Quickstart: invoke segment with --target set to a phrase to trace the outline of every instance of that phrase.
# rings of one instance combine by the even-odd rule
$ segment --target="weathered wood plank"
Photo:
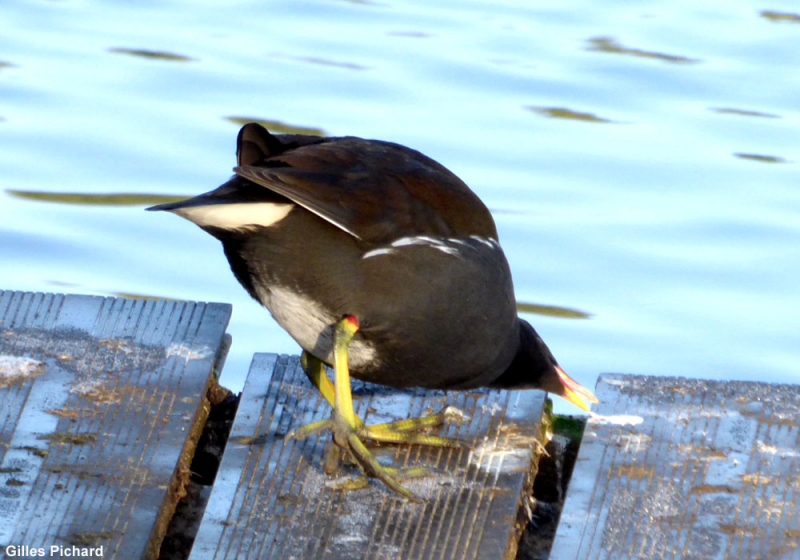
[[[368,488],[345,493],[332,487],[350,475],[332,479],[322,472],[323,455],[331,440],[327,434],[300,441],[285,438],[291,430],[330,416],[330,407],[321,400],[300,369],[297,358],[257,353],[252,364],[223,460],[190,558],[197,560],[215,558],[345,558],[442,558],[514,558],[521,525],[518,520],[533,479],[534,452],[540,433],[545,394],[539,391],[401,392],[363,384],[355,385],[357,411],[369,423],[387,422],[438,411],[448,404],[456,406],[472,418],[464,425],[447,427],[442,434],[469,442],[471,449],[433,449],[420,446],[385,446],[378,451],[379,460],[399,466],[426,466],[435,470],[432,476],[404,481],[411,490],[425,499],[420,504],[404,500],[373,480]]]
[[[215,363],[224,358],[224,334],[230,315],[229,305],[0,291],[0,544],[48,549],[52,546],[103,547],[104,557],[154,558],[191,461],[191,454],[208,410],[205,397]]]
[[[599,413],[608,416],[589,419],[551,555],[552,560],[615,559],[800,559],[800,385],[789,385],[604,374],[598,383]]]

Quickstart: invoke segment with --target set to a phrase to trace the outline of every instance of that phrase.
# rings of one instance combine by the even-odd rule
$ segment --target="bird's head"
[[[510,388],[537,388],[562,397],[585,411],[590,411],[590,406],[599,402],[593,392],[570,377],[561,367],[545,343],[532,326],[524,320],[520,320],[520,346],[514,359],[507,371],[492,385]]]

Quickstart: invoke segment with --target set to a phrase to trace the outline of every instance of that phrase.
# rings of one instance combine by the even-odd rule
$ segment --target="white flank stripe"
[[[427,236],[413,236],[400,238],[391,243],[391,247],[418,246],[426,246],[440,251],[450,255],[457,255],[459,250],[446,244],[447,240],[444,240]]]
[[[374,249],[365,253],[361,258],[366,259],[378,256],[387,255],[394,253],[393,249],[386,247],[381,248]]]
[[[474,243],[478,243],[494,250],[499,249],[499,245],[497,241],[491,238],[486,239],[476,235],[471,235],[469,239],[449,238],[436,238],[429,236],[411,236],[399,238],[394,241],[387,247],[380,247],[366,252],[362,257],[362,259],[391,254],[397,249],[405,247],[422,246],[438,250],[449,255],[459,256],[460,251],[469,250],[467,249],[475,250],[478,248]]]
[[[471,235],[470,238],[471,239],[486,245],[491,248],[497,248],[499,245],[496,240],[492,238],[486,239],[476,235]]]
[[[404,237],[396,240],[391,243],[391,247],[399,247],[411,245],[442,245],[444,241],[427,236],[414,236],[412,237]]]
[[[202,227],[214,227],[229,230],[233,230],[256,226],[268,227],[277,223],[287,216],[295,204],[283,203],[273,203],[261,202],[252,203],[217,204],[179,208],[174,211],[178,215]]]
[[[453,255],[458,255],[458,249],[453,247],[449,247],[445,245],[434,245],[433,248],[434,248],[441,251],[446,254]]]
[[[381,255],[391,254],[393,248],[400,248],[414,246],[423,246],[441,251],[446,254],[458,256],[460,251],[470,248],[475,249],[474,243],[479,243],[494,250],[499,248],[497,241],[491,238],[487,239],[476,235],[471,235],[468,239],[452,238],[437,238],[429,236],[410,236],[397,239],[391,243],[389,247],[383,247],[372,250],[366,253],[362,258],[368,258]]]

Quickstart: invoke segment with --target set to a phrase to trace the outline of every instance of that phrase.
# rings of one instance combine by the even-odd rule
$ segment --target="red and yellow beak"
[[[563,388],[563,392],[561,396],[573,404],[590,413],[591,404],[596,404],[600,402],[591,390],[581,385],[567,374],[561,367],[556,365],[555,368]]]

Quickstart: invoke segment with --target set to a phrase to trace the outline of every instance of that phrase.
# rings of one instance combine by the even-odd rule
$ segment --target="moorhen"
[[[329,426],[340,449],[347,450],[360,468],[405,496],[413,497],[398,481],[394,470],[380,465],[361,439],[448,446],[448,440],[414,432],[408,427],[427,426],[443,420],[441,414],[397,425],[366,426],[354,413],[349,376],[386,386],[461,389],[479,387],[536,388],[557,394],[586,410],[597,398],[565,373],[532,325],[518,318],[510,271],[490,212],[468,186],[442,165],[419,152],[394,143],[350,137],[322,137],[303,135],[272,135],[259,124],[246,124],[238,133],[236,174],[219,188],[187,200],[155,206],[147,210],[167,210],[187,219],[220,240],[234,275],[244,287],[302,347],[304,371],[334,409],[331,421],[301,429],[304,435]],[[334,384],[330,381],[323,364],[334,366]]]

